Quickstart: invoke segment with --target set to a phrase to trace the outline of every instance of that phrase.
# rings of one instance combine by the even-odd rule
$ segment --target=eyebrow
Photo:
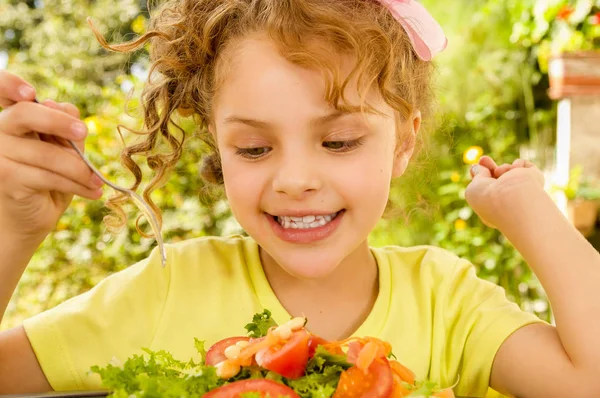
[[[224,119],[224,124],[243,124],[252,127],[260,129],[268,129],[273,126],[268,122],[256,119],[242,117],[236,116],[230,116]],[[315,118],[311,121],[311,125],[321,125],[329,123],[334,121],[344,116],[352,115],[361,112],[356,111],[337,110],[329,114]]]

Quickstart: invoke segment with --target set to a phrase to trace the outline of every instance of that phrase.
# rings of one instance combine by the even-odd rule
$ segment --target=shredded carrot
[[[434,397],[441,398],[455,398],[452,388],[448,388],[446,389],[445,389],[433,394]]]
[[[401,380],[406,382],[410,384],[415,384],[415,374],[408,368],[395,360],[391,360],[390,363],[392,370]]]
[[[373,342],[368,342],[361,350],[359,354],[356,362],[356,366],[364,372],[367,373],[370,366],[377,356],[379,350],[377,344]]]
[[[267,349],[281,342],[281,339],[270,331],[264,339],[250,342],[250,344],[242,349],[240,354],[238,357],[241,361],[249,359],[258,352],[264,349]]]
[[[394,374],[393,377],[394,379],[394,383],[392,393],[390,397],[391,398],[400,398],[409,396],[411,392],[411,390],[404,385],[403,382],[398,375]]]

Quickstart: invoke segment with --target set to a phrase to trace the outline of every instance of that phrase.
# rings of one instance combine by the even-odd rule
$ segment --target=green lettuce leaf
[[[216,374],[215,368],[198,364],[192,360],[185,362],[174,359],[171,354],[165,351],[154,351],[142,349],[148,355],[134,355],[121,365],[110,364],[105,367],[93,366],[90,372],[99,374],[102,379],[103,386],[113,391],[113,396],[118,398],[123,397],[161,397],[170,398],[199,396],[225,383]]]
[[[339,355],[331,354],[321,346],[318,346],[312,359],[308,362],[306,370],[306,375],[296,380],[287,380],[286,384],[290,387],[303,398],[324,398],[332,396],[336,389],[340,379],[342,372],[352,366],[347,360],[346,355]]]

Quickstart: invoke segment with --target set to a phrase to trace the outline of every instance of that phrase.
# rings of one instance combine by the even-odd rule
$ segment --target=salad
[[[202,341],[195,339],[195,345],[201,358],[198,363],[193,360],[183,362],[174,358],[167,352],[144,349],[145,355],[135,355],[121,364],[116,360],[104,367],[94,366],[91,371],[100,375],[104,386],[112,391],[111,396],[117,398],[152,397],[257,398],[265,397],[312,398],[372,398],[429,397],[446,398],[455,397],[451,387],[442,389],[430,381],[417,381],[413,372],[396,360],[392,353],[390,344],[372,337],[361,338],[353,337],[340,341],[327,341],[305,330],[306,319],[301,317],[295,318],[282,325],[276,325],[269,311],[253,316],[253,322],[246,325],[247,335],[227,338],[219,341],[206,350]]]

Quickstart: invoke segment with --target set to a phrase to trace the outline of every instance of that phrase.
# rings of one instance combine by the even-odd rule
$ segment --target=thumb
[[[471,167],[470,172],[473,179],[481,178],[483,177],[492,178],[492,175],[490,169],[486,167],[479,164],[476,164]]]

